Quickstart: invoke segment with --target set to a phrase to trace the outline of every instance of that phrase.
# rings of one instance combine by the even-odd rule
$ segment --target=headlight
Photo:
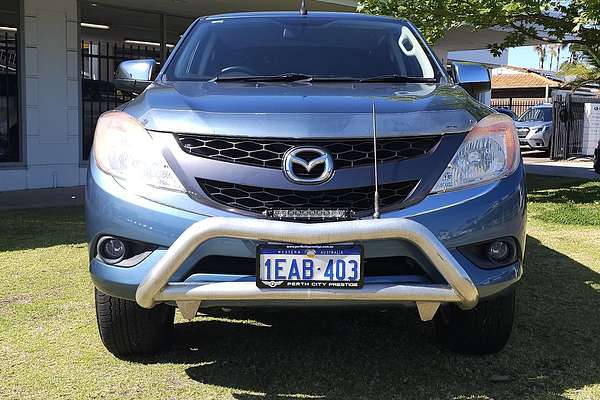
[[[112,111],[103,114],[99,119],[96,127],[93,148],[95,160],[100,169],[116,178],[125,188],[137,191],[147,186],[176,191],[186,191],[158,149],[153,142],[151,137],[144,127],[135,119],[124,112]]]
[[[520,155],[518,137],[512,120],[505,115],[491,114],[483,119],[468,133],[460,147],[432,190],[432,192],[442,192],[462,188],[495,180],[512,174],[518,167]]]

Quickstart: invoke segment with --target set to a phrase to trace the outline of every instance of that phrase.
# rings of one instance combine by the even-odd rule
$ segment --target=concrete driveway
[[[591,179],[600,180],[600,175],[596,173],[593,168],[593,162],[591,158],[557,161],[553,161],[548,157],[548,153],[540,151],[533,150],[531,151],[521,151],[525,165],[526,172],[532,174],[566,177],[577,178]]]

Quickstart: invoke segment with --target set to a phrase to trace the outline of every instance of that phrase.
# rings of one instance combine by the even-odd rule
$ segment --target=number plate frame
[[[364,251],[363,246],[355,244],[323,245],[313,246],[297,245],[275,244],[265,243],[257,246],[256,253],[256,286],[262,289],[337,289],[352,290],[362,288],[364,283],[364,259],[363,255]],[[355,281],[323,280],[282,280],[264,281],[260,279],[261,263],[261,255],[265,249],[273,250],[280,249],[288,250],[291,249],[325,249],[340,250],[357,249],[359,252],[359,279]],[[339,284],[346,282],[344,285]]]

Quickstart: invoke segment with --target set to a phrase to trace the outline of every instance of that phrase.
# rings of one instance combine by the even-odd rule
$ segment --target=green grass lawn
[[[117,360],[102,347],[97,331],[93,303],[93,288],[88,275],[82,208],[71,208],[8,212],[0,213],[0,399],[119,398],[187,399],[191,398],[266,399],[306,398],[421,399],[600,399],[600,183],[529,177],[529,215],[526,272],[519,286],[517,314],[513,336],[505,350],[495,356],[473,357],[455,355],[436,345],[431,324],[420,323],[415,310],[368,311],[252,312],[199,318],[191,322],[177,321],[173,346],[158,357],[134,361]]]

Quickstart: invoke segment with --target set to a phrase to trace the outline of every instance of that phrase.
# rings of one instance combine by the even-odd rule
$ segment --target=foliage
[[[579,61],[566,63],[561,66],[561,75],[567,77],[573,77],[574,79],[569,81],[568,85],[573,91],[587,84],[600,82],[600,44],[584,46],[579,44],[572,45],[572,52],[577,53],[577,60]]]
[[[434,43],[445,35],[448,30],[463,26],[468,26],[475,30],[495,27],[507,29],[508,33],[503,41],[498,43],[489,43],[488,46],[494,54],[498,54],[505,48],[523,45],[529,39],[537,40],[541,42],[551,42],[590,44],[600,44],[600,0],[572,0],[568,1],[554,0],[422,0],[418,1],[404,0],[361,0],[357,9],[362,12],[406,18],[414,22],[422,31],[429,42]],[[541,30],[548,33],[541,36],[537,33]]]
[[[577,44],[573,45],[571,51],[577,54],[577,59],[589,66],[592,69],[600,69],[600,43],[596,44],[591,44],[581,45]]]
[[[582,62],[576,61],[565,61],[560,67],[557,73],[558,76],[563,77],[572,77],[581,76],[590,72],[591,68],[586,64]]]

